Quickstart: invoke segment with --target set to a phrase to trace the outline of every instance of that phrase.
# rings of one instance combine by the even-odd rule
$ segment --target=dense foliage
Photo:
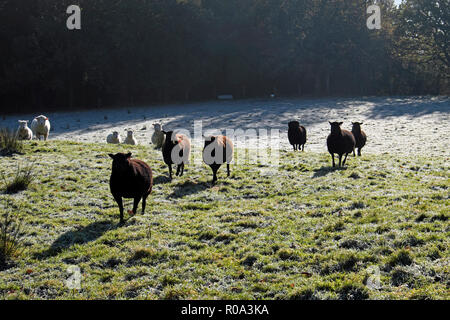
[[[447,93],[449,84],[449,0],[407,0],[398,8],[388,1],[382,1],[382,30],[369,30],[366,25],[367,15],[366,8],[373,2],[365,0],[216,0],[190,1],[162,0],[33,0],[0,0],[0,43],[0,99],[3,112],[19,112],[37,110],[87,108],[117,105],[188,100],[211,99],[224,92],[239,97],[266,96],[271,93],[305,95],[434,94]],[[67,7],[77,3],[82,9],[82,30],[71,31],[66,28]]]

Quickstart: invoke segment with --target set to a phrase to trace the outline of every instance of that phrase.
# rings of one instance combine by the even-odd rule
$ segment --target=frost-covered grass
[[[261,175],[261,166],[232,165],[232,176],[227,179],[224,168],[219,171],[219,180],[216,186],[210,186],[212,175],[209,168],[188,166],[183,177],[169,182],[160,152],[150,147],[131,147],[51,141],[25,143],[24,154],[0,159],[0,167],[6,176],[14,174],[18,163],[34,162],[35,180],[26,191],[11,195],[0,192],[0,209],[20,216],[24,221],[23,252],[6,270],[0,271],[0,298],[41,299],[284,299],[449,299],[449,190],[450,184],[449,159],[445,157],[409,157],[397,154],[367,155],[357,159],[350,157],[348,168],[335,170],[330,167],[330,156],[323,153],[281,151],[282,164],[276,175]],[[147,161],[154,170],[155,186],[145,215],[128,216],[125,226],[119,226],[118,209],[109,191],[110,153],[130,150],[137,158]],[[70,290],[65,285],[69,265],[79,266],[82,271],[81,290]],[[374,271],[378,268],[380,272],[380,289],[369,289],[366,284],[373,281]],[[127,209],[131,208],[131,200],[126,200]]]
[[[33,165],[29,164],[22,168],[19,163],[15,172],[9,175],[11,179],[7,179],[4,174],[1,175],[4,185],[4,190],[7,194],[11,194],[26,190],[33,181],[34,177],[33,172]]]
[[[22,141],[19,140],[18,135],[17,133],[12,130],[10,130],[7,128],[0,128],[0,154],[1,156],[10,155],[16,153],[21,153],[22,149],[23,149],[23,145]]]
[[[435,97],[426,97],[366,97],[305,99],[293,98],[255,99],[228,101],[211,101],[182,104],[120,108],[115,109],[45,113],[52,123],[51,140],[74,141],[89,143],[104,143],[108,135],[117,130],[123,137],[129,129],[134,130],[134,135],[141,145],[149,144],[154,131],[152,124],[156,122],[162,123],[167,131],[179,129],[189,130],[191,137],[195,136],[194,126],[196,121],[200,121],[203,130],[200,135],[211,129],[224,131],[230,129],[236,130],[263,129],[269,132],[274,129],[280,131],[280,147],[290,149],[287,137],[288,122],[297,120],[306,127],[308,139],[305,150],[319,153],[326,151],[326,138],[330,131],[329,121],[343,121],[342,129],[351,130],[351,122],[364,122],[362,128],[368,136],[368,143],[363,150],[363,154],[374,154],[391,153],[409,155],[423,154],[450,157],[449,133],[448,126],[450,122],[450,96]],[[33,120],[36,114],[10,115],[0,122],[0,127],[7,127],[17,130],[17,120],[24,119]],[[256,145],[255,139],[250,145]]]

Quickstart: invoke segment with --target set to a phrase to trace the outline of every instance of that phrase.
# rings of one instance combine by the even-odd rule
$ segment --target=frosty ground
[[[119,131],[124,137],[126,129],[133,129],[139,142],[144,145],[148,145],[153,131],[152,123],[161,122],[168,131],[180,128],[189,130],[193,134],[194,120],[202,120],[204,130],[211,129],[223,130],[228,129],[279,129],[281,134],[281,149],[289,148],[286,134],[288,121],[299,120],[308,129],[308,141],[306,147],[308,151],[321,152],[326,151],[326,138],[330,130],[329,121],[342,121],[344,129],[351,129],[351,121],[364,122],[363,129],[368,134],[369,140],[365,152],[372,154],[393,153],[449,156],[450,116],[450,97],[368,97],[361,98],[309,99],[272,99],[229,101],[216,101],[191,104],[178,104],[161,106],[133,107],[119,109],[56,113],[45,113],[50,119],[53,125],[51,139],[85,142],[97,142],[104,143],[108,134],[114,130]],[[18,119],[31,120],[37,115],[8,116],[0,123],[0,127],[7,126],[15,129]]]
[[[237,101],[71,113],[47,114],[55,127],[48,142],[26,142],[24,153],[0,158],[0,170],[9,181],[19,164],[34,163],[35,180],[28,190],[15,194],[0,193],[0,211],[9,211],[25,221],[21,240],[24,251],[0,271],[0,298],[9,299],[449,299],[449,238],[450,185],[448,139],[449,99],[444,97],[427,98],[370,98],[348,99]],[[205,128],[278,128],[286,135],[287,120],[299,119],[309,129],[310,137],[305,153],[291,151],[286,138],[282,140],[279,167],[274,175],[261,175],[264,164],[255,165],[243,163],[232,165],[232,174],[229,179],[221,168],[218,185],[211,185],[211,170],[204,165],[187,167],[184,176],[170,181],[160,151],[150,146],[151,123],[162,120],[169,129],[192,128],[194,120],[203,119]],[[155,184],[145,215],[127,216],[125,226],[118,225],[118,209],[110,193],[108,181],[112,164],[107,153],[131,151],[135,157],[147,161],[154,171]],[[333,170],[325,145],[329,121],[344,120],[344,127],[349,127],[351,121],[364,121],[369,140],[362,157],[350,158],[347,168]],[[110,130],[131,128],[138,130],[141,146],[107,145],[104,141]],[[67,288],[68,268],[73,265],[80,268],[82,275],[80,291]],[[32,119],[30,116],[8,116],[1,126],[14,127],[19,118]],[[126,201],[126,208],[130,209],[131,201]]]

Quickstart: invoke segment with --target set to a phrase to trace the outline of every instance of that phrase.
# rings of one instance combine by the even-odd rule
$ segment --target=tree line
[[[305,96],[449,94],[449,0],[406,0],[397,8],[390,0],[378,3],[382,10],[382,29],[369,31],[366,24],[368,15],[365,9],[375,1],[360,0],[87,0],[0,0],[0,97],[2,113],[44,110],[64,110],[212,99],[221,94],[231,94],[237,98],[265,96],[271,94]],[[70,30],[66,29],[67,7],[75,4],[81,8],[82,30]]]

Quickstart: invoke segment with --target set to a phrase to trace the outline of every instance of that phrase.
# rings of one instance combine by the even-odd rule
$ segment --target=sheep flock
[[[123,222],[123,211],[122,198],[131,198],[135,200],[132,214],[136,213],[137,205],[143,199],[143,213],[145,209],[146,199],[150,195],[153,184],[153,177],[152,170],[145,162],[132,158],[131,153],[127,154],[118,153],[108,155],[113,159],[112,172],[110,180],[111,191],[120,208],[120,221]],[[182,177],[185,167],[189,162],[191,150],[191,141],[186,135],[172,131],[164,131],[162,123],[153,123],[154,131],[151,138],[151,144],[157,149],[161,149],[162,159],[169,169],[169,179],[172,180],[172,165],[176,165],[176,176]],[[327,149],[332,159],[332,166],[335,167],[335,154],[338,154],[339,166],[344,166],[350,153],[361,156],[361,149],[366,145],[367,136],[361,128],[362,122],[352,122],[352,131],[341,129],[343,122],[330,122],[331,131],[326,140]],[[222,164],[227,164],[227,178],[231,175],[230,165],[233,159],[234,147],[232,140],[228,137],[221,135],[204,137],[203,156],[203,162],[211,168],[213,174],[212,185],[218,181],[217,173]],[[19,126],[17,130],[17,137],[21,140],[47,140],[50,134],[51,126],[49,118],[43,115],[33,118],[30,129],[27,120],[19,120]],[[293,147],[293,151],[304,151],[307,140],[307,129],[294,119],[288,123],[287,134],[289,142]],[[112,131],[106,138],[106,143],[110,144],[135,146],[139,144],[134,135],[133,130],[127,129],[124,140],[119,131]]]

